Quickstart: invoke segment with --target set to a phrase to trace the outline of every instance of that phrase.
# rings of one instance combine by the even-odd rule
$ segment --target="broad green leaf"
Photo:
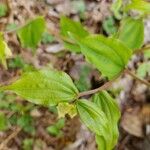
[[[7,68],[6,59],[11,57],[12,55],[11,51],[8,46],[6,42],[3,40],[2,35],[0,35],[0,61],[7,70]]]
[[[109,122],[110,131],[109,135],[110,134],[112,135],[111,144],[111,148],[112,148],[116,145],[118,138],[119,134],[118,129],[118,121],[120,117],[120,111],[118,106],[116,102],[106,91],[101,91],[103,92],[99,92],[99,93],[94,95],[92,99],[94,103],[98,106],[101,111],[103,111],[107,118]]]
[[[0,131],[3,131],[7,129],[7,119],[4,113],[1,112],[0,115]]]
[[[89,34],[80,23],[72,20],[66,17],[61,17],[60,25],[61,29],[61,35],[67,38],[67,39],[71,39],[70,34],[68,33],[72,33],[77,36],[78,39],[83,38],[87,36]],[[65,42],[65,47],[69,50],[76,52],[80,52],[80,48],[76,42],[77,41],[75,41],[72,39],[74,43],[74,44],[67,42],[63,41]]]
[[[145,62],[141,64],[140,64],[137,70],[137,76],[141,78],[144,78],[148,72],[149,74],[150,72],[150,68],[149,70],[150,66],[150,62]]]
[[[123,1],[121,0],[115,0],[111,7],[111,11],[112,10],[114,14],[117,19],[121,19],[122,16],[120,12],[122,5]]]
[[[0,89],[3,90],[8,90],[14,92],[27,100],[33,103],[43,105],[50,106],[58,104],[60,102],[68,102],[76,98],[78,93],[78,91],[73,83],[71,79],[66,73],[53,70],[38,70],[40,71],[36,71],[25,73],[19,79],[13,83],[7,86],[1,87]]]
[[[44,19],[45,18],[40,16],[28,22],[27,24],[17,31],[18,36],[21,42],[21,45],[25,48],[30,48],[34,50],[35,50],[35,49],[37,45],[40,41],[42,37],[43,33],[45,30],[46,24]]]
[[[82,122],[93,132],[98,136],[102,137],[107,144],[106,145],[107,149],[101,149],[104,150],[110,150],[111,144],[112,135],[110,133],[109,122],[106,116],[102,110],[100,109],[99,108],[95,103],[85,100],[81,99],[83,100],[78,100],[76,104],[77,106],[77,110],[81,119]]]
[[[71,118],[75,117],[77,113],[75,105],[64,102],[65,103],[59,103],[57,107],[58,113],[58,117],[60,118],[64,118],[67,113]]]
[[[120,31],[119,29],[118,37],[121,41],[125,43],[125,45],[132,49],[133,51],[137,49],[142,47],[144,40],[144,24],[142,19],[134,19],[129,17],[125,19],[124,19],[121,24]]]
[[[131,2],[125,7],[125,11],[134,10],[138,11],[144,14],[149,14],[150,12],[150,3],[145,1],[146,0],[131,0]]]
[[[82,53],[84,54],[87,60],[97,68],[101,72],[103,76],[107,76],[110,79],[112,79],[118,76],[124,69],[131,55],[131,50],[125,46],[122,42],[114,38],[107,38],[101,35],[92,35],[88,36],[82,40],[80,40],[79,45],[80,43]]]

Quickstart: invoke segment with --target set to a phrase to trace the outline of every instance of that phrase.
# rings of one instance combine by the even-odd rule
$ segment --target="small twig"
[[[127,69],[124,71],[127,75],[128,74],[138,81],[148,86],[150,86],[150,83],[145,80],[140,78],[130,71],[130,70]]]
[[[114,80],[110,81],[105,83],[105,84],[98,88],[92,90],[86,91],[79,93],[78,98],[81,97],[94,94],[103,90],[105,90],[109,88],[112,84],[114,81]]]
[[[18,126],[13,132],[13,133],[8,136],[0,145],[0,150],[4,150],[5,148],[6,146],[7,148],[7,145],[9,142],[11,140],[17,136],[17,135],[21,130],[20,126],[19,128]]]

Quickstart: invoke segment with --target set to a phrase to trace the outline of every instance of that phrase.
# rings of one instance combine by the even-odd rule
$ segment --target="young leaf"
[[[92,99],[95,104],[99,107],[99,109],[103,111],[107,118],[109,122],[110,131],[111,131],[110,133],[112,136],[111,149],[116,145],[119,134],[118,129],[118,121],[120,117],[120,111],[118,106],[114,99],[105,91],[103,91],[99,93],[94,95]]]
[[[23,47],[26,48],[30,48],[34,50],[35,49],[37,45],[40,41],[42,37],[42,35],[44,31],[46,26],[45,22],[44,17],[40,16],[30,21],[24,26],[20,29],[19,29],[17,33]]]
[[[58,117],[60,118],[64,118],[67,113],[71,118],[72,118],[76,116],[76,114],[77,114],[75,105],[64,102],[63,103],[59,103],[57,107],[58,113]]]
[[[83,38],[85,37],[89,34],[88,31],[85,30],[82,25],[78,22],[76,22],[66,17],[61,17],[60,25],[61,29],[61,35],[67,38],[68,39],[70,39],[71,38],[69,34],[70,33],[72,33],[76,35],[77,37],[77,38],[81,39],[79,38]],[[74,52],[80,52],[80,48],[76,42],[74,41],[75,43],[74,44],[67,42],[65,42],[65,47],[70,50]]]
[[[123,43],[118,40],[114,38],[107,38],[101,35],[91,35],[89,36],[88,36],[82,40],[80,40],[79,45],[80,43],[82,53],[85,55],[87,60],[95,66],[98,70],[102,72],[102,75],[106,76],[110,79],[112,79],[116,77],[122,72],[126,65],[131,55],[131,50],[124,45]]]
[[[55,105],[59,103],[60,102],[68,102],[77,97],[78,91],[73,83],[71,79],[66,73],[53,70],[42,70],[38,71],[35,71],[27,73],[21,76],[22,77],[10,85],[6,86],[0,88],[2,90],[9,90],[21,96],[29,101],[33,103],[38,104],[49,106]]]
[[[125,8],[125,11],[134,10],[138,11],[144,14],[149,14],[150,12],[150,3],[143,0],[131,0],[131,4],[130,2]]]
[[[118,38],[123,42],[130,48],[134,50],[142,47],[144,40],[144,24],[142,19],[134,19],[129,17],[127,18],[122,21],[120,29],[118,34]]]
[[[0,35],[0,60],[4,67],[7,69],[6,59],[11,57],[12,55],[11,51],[8,46],[6,42],[3,40],[2,35]]]
[[[111,148],[111,141],[112,137],[111,137],[109,124],[108,120],[106,116],[97,105],[89,101],[85,100],[78,100],[76,104],[77,106],[77,110],[81,119],[82,122],[93,132],[98,136],[102,137],[104,140],[106,144],[107,149],[107,150],[110,150]],[[106,149],[102,149],[102,150],[106,150]]]

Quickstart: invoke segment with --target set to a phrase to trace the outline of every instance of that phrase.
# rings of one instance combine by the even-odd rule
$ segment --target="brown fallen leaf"
[[[125,112],[122,117],[121,124],[122,128],[130,134],[135,136],[138,137],[142,137],[144,136],[143,127],[143,122],[141,118],[140,113],[141,113],[140,108],[133,108],[135,109],[131,109]]]

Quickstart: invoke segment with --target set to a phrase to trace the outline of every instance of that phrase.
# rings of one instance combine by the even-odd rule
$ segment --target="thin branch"
[[[150,83],[145,80],[140,78],[130,71],[131,70],[126,69],[124,72],[129,75],[131,76],[138,81],[150,87]]]
[[[89,95],[95,94],[96,93],[107,89],[111,86],[114,81],[115,80],[111,80],[111,81],[105,83],[105,84],[98,88],[92,90],[86,91],[79,93],[78,98]]]

